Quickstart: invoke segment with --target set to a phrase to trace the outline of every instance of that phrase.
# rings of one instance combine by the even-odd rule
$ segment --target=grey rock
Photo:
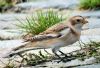
[[[78,12],[74,12],[72,13],[73,17],[75,15],[81,15],[87,17],[91,17],[95,18],[93,17],[100,18],[100,10],[96,11],[96,10],[92,11],[84,11],[80,13]]]
[[[26,20],[26,16],[27,17],[31,14],[15,14],[12,13],[8,14],[0,14],[0,29],[14,29],[19,28],[15,25],[19,23],[19,21],[25,21]]]
[[[16,21],[17,19],[22,20],[24,20],[28,15],[29,17],[29,14],[25,14],[19,13],[15,14],[17,13],[8,13],[6,14],[0,14],[0,21],[6,21],[4,22],[11,21]]]
[[[23,32],[17,29],[18,30],[10,30],[12,29],[8,30],[9,29],[5,30],[0,30],[0,40],[9,40],[14,39],[18,39],[22,38],[23,34],[24,36]]]
[[[82,32],[82,35],[89,35],[87,36],[91,35],[94,36],[98,35],[99,37],[100,33],[100,28],[96,28],[92,29],[84,30]]]
[[[35,8],[59,8],[57,9],[69,8],[73,7],[73,6],[78,4],[79,3],[78,0],[45,0],[43,1],[39,1],[33,2],[29,2],[18,4],[14,7],[19,8],[26,9]]]
[[[100,63],[96,64],[88,65],[76,67],[74,68],[100,68]]]
[[[100,28],[100,19],[98,18],[89,18],[89,22],[88,27],[91,29],[96,28]]]
[[[10,40],[0,41],[0,49],[3,50],[1,49],[6,48],[6,49],[9,48],[7,49],[13,48],[17,46],[19,46],[23,44],[23,40],[19,39],[21,40]]]

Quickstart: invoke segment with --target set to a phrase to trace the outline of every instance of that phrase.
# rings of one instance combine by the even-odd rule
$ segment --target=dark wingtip
[[[6,54],[7,55],[2,56],[2,58],[10,58],[14,56],[16,54],[12,52],[14,51],[11,52]]]

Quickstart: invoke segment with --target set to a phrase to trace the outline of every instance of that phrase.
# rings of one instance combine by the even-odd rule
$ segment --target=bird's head
[[[85,17],[78,15],[76,16],[74,16],[69,19],[70,24],[76,28],[78,29],[82,28],[83,25],[87,23],[88,23],[88,22]]]
[[[88,23],[88,22],[85,17],[84,17],[77,15],[78,16],[74,16],[69,19],[69,21],[70,21],[72,25],[80,24],[84,25],[84,24]]]

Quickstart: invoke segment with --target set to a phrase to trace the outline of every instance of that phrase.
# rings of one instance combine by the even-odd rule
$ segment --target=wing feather
[[[60,32],[68,28],[64,23],[60,23],[58,24],[57,24],[49,28],[45,31],[41,33],[38,35],[36,35],[32,37],[25,40],[25,42],[29,41],[33,42],[36,41],[40,41],[50,39],[58,38],[62,36],[62,34]]]
[[[49,28],[43,32],[39,34],[41,35],[53,33],[59,32],[69,27],[64,23],[59,23]]]
[[[57,38],[61,36],[60,32],[59,34],[49,34],[41,35],[37,35],[33,37],[26,39],[25,42],[30,41],[32,42],[45,40],[50,39]]]

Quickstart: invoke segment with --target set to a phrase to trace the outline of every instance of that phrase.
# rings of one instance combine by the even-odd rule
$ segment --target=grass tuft
[[[44,31],[48,28],[58,23],[63,20],[62,15],[59,15],[58,12],[51,10],[50,10],[46,12],[40,11],[39,10],[36,14],[36,16],[31,15],[33,16],[29,17],[27,17],[25,22],[19,21],[21,23],[18,25],[16,25],[25,31],[26,33],[30,33],[34,35],[38,34]]]
[[[100,10],[100,0],[80,0],[80,9],[95,9],[99,8]]]

